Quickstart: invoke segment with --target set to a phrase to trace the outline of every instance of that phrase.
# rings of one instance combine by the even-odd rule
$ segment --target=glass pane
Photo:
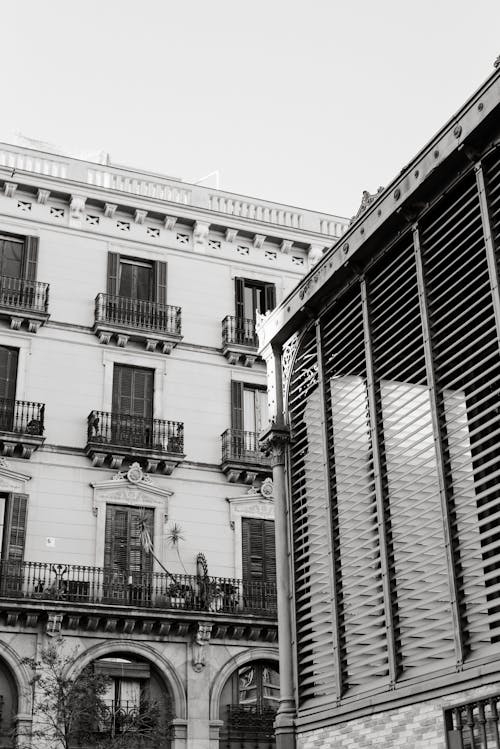
[[[0,240],[0,271],[1,275],[18,278],[21,278],[22,269],[23,247],[23,243],[18,241],[4,240]]]
[[[243,397],[244,403],[244,415],[243,422],[245,431],[256,432],[256,406],[255,399],[256,391],[251,389],[244,389]]]
[[[127,263],[120,263],[120,272],[119,295],[128,298],[132,298],[133,294],[133,271],[134,265]]]
[[[139,300],[151,300],[151,294],[152,268],[141,266],[135,266],[136,276],[136,284],[135,293],[133,297]]]

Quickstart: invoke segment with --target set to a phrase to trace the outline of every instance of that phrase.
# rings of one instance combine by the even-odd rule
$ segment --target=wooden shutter
[[[0,398],[5,399],[14,400],[16,393],[17,370],[18,358],[18,349],[2,346],[0,346]]]
[[[23,276],[25,279],[35,281],[37,276],[37,264],[38,258],[39,238],[34,236],[27,236],[25,239],[25,244],[23,266]]]
[[[132,367],[119,365],[115,365],[114,370],[112,412],[153,418],[153,396],[154,374],[153,370]]]
[[[154,265],[155,295],[155,301],[160,304],[164,305],[167,304],[167,262],[157,261]]]
[[[153,559],[151,553],[146,553],[141,543],[140,537],[141,522],[143,518],[152,540],[154,535],[154,510],[150,508],[144,509],[130,508],[129,564],[131,572],[135,572],[145,574],[150,574],[153,570]]]
[[[236,317],[242,319],[245,317],[244,302],[244,278],[235,278],[235,313]]]
[[[24,494],[13,493],[8,496],[7,506],[6,521],[4,527],[4,538],[6,543],[4,547],[4,558],[9,561],[18,562],[23,561],[25,545],[28,495]]]
[[[274,521],[252,518],[242,518],[242,563],[243,581],[248,582],[275,582],[276,578]]]
[[[129,541],[128,526],[129,522],[128,513],[128,508],[112,505],[106,505],[106,512],[105,541],[104,566],[109,569],[125,572],[129,569]]]
[[[119,279],[120,259],[120,255],[117,253],[108,252],[107,273],[107,293],[111,295],[118,295],[119,291]]]
[[[264,289],[264,312],[274,309],[276,305],[276,301],[275,284],[265,284]]]
[[[243,391],[244,387],[242,382],[232,381],[231,384],[231,429],[236,430],[244,430],[243,411]]]

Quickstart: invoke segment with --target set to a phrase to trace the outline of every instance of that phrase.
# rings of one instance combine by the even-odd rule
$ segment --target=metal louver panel
[[[372,688],[375,680],[388,677],[388,664],[383,592],[378,537],[378,530],[367,392],[363,320],[359,287],[354,292],[348,293],[342,302],[342,310],[337,306],[322,321],[322,348],[326,389],[326,409],[329,441],[331,496],[331,519],[338,599],[343,691]]]
[[[455,555],[458,592],[464,615],[464,641],[468,650],[479,654],[489,642],[500,637],[500,536],[497,530],[500,518],[500,501],[498,488],[500,432],[499,406],[500,398],[500,359],[477,187],[473,175],[469,174],[430,212],[421,225],[421,241],[432,334],[432,345],[443,439],[445,477],[452,523],[452,542]]]
[[[431,404],[427,383],[425,358],[412,236],[407,236],[367,274],[370,326],[375,380],[383,491],[389,532],[389,566],[395,627],[394,634],[398,667],[406,677],[411,677],[417,669],[440,668],[454,653],[449,597],[447,567],[440,500],[440,487],[435,447]]]
[[[291,473],[296,621],[299,699],[301,703],[310,698],[336,697],[336,685],[334,617],[332,612],[331,559],[328,540],[326,536],[327,516],[325,462],[322,416],[322,401],[318,387],[318,366],[315,337],[312,332],[299,350],[291,380],[289,408],[293,435]]]

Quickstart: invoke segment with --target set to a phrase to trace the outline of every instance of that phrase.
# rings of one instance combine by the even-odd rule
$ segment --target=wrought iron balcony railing
[[[177,454],[182,454],[184,445],[184,425],[180,422],[152,419],[120,413],[98,411],[94,410],[88,415],[88,444],[104,446],[119,446],[130,448],[146,449]]]
[[[49,283],[41,282],[4,276],[0,276],[0,307],[4,307],[10,310],[40,313],[44,314],[48,312]]]
[[[1,398],[0,401],[0,431],[18,434],[36,436],[42,436],[44,431],[44,420],[45,404],[33,402],[21,401],[6,399]]]
[[[234,317],[236,316],[226,316],[222,322],[222,341],[224,346],[228,346],[233,345],[250,347],[254,349],[258,349],[258,339],[255,328],[255,322],[253,319]]]
[[[239,579],[207,576],[171,575],[164,573],[141,573],[86,566],[2,560],[0,564],[0,598],[11,598],[69,601],[85,604],[129,605],[138,608],[149,608],[235,614],[254,614],[276,618],[276,584],[272,582],[256,581],[250,582]]]
[[[101,293],[96,296],[95,307],[95,323],[104,323],[112,326],[115,325],[121,328],[130,328],[150,333],[181,336],[181,308],[176,306],[161,304],[151,301],[141,300]]]
[[[274,739],[274,730],[273,726],[277,711],[277,707],[270,706],[248,705],[227,705],[224,732],[227,739],[236,741],[239,740],[243,741],[256,740],[267,740],[272,742]]]
[[[222,443],[222,463],[229,463],[234,462],[265,466],[270,466],[270,458],[260,450],[258,441],[259,437],[258,433],[241,430],[228,429],[221,435]]]

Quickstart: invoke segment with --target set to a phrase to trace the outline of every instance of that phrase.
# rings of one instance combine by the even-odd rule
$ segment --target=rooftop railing
[[[258,345],[258,337],[255,328],[255,323],[254,319],[242,318],[227,315],[222,322],[222,339],[223,345],[234,345],[251,347],[257,349]]]
[[[276,586],[275,582],[251,581],[224,577],[177,575],[162,573],[144,573],[86,566],[2,560],[0,564],[0,598],[11,598],[66,601],[82,604],[101,604],[187,611],[200,611],[230,614],[258,614],[262,616],[276,617]]]
[[[29,312],[48,313],[48,304],[49,284],[47,283],[5,276],[0,276],[0,307],[4,307],[10,310],[15,310]]]
[[[251,432],[242,430],[228,429],[221,435],[222,443],[222,462],[235,462],[257,464],[265,466],[270,465],[270,458],[263,453],[259,447],[259,434],[255,432]]]
[[[150,418],[120,413],[93,410],[88,417],[87,439],[89,444],[108,445],[155,450],[163,452],[182,454],[184,445],[184,423]]]
[[[96,296],[95,307],[95,323],[102,323],[154,333],[176,335],[181,335],[181,307],[168,305],[146,300],[141,300],[101,293]]]

